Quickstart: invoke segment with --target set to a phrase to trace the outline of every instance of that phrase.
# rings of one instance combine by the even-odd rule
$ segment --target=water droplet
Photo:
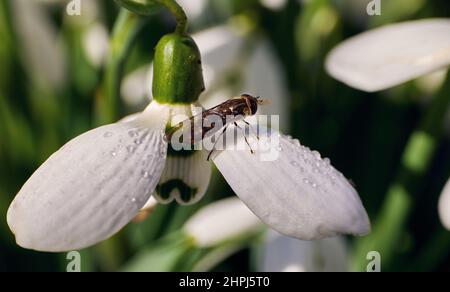
[[[145,178],[149,178],[150,177],[150,173],[147,171],[143,170],[142,172],[142,176]]]
[[[136,198],[132,198],[131,200],[134,204],[135,202],[136,204],[137,200]]]
[[[300,164],[296,161],[291,161],[291,165],[295,167],[296,167]]]
[[[128,133],[130,137],[136,137],[137,136],[137,132],[133,130],[130,130]]]
[[[116,157],[117,156],[117,152],[113,151],[112,150],[111,155],[112,157]]]
[[[142,141],[138,139],[135,139],[134,143],[137,145],[143,144],[142,143]]]
[[[130,153],[134,153],[136,149],[135,147],[130,145],[131,146],[127,146],[127,151]]]
[[[313,151],[312,153],[317,160],[321,160],[321,156],[319,152],[317,151]]]
[[[312,183],[312,187],[315,188],[319,187],[318,186],[316,183]]]
[[[295,139],[293,142],[293,143],[296,147],[300,147],[301,145],[299,140]]]
[[[324,158],[323,161],[324,165],[328,166],[329,164],[330,166],[331,162],[329,158]]]
[[[108,138],[113,136],[113,133],[111,132],[105,132],[104,135],[105,138]]]
[[[305,184],[309,184],[310,183],[309,179],[305,178],[304,177],[303,181]]]

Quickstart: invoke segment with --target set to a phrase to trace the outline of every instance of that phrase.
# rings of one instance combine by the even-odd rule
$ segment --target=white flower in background
[[[345,240],[341,237],[312,241],[302,241],[282,235],[274,231],[268,231],[262,243],[262,250],[259,269],[264,272],[340,272],[348,271],[348,256]],[[237,198],[226,198],[208,205],[201,209],[188,220],[183,228],[186,235],[191,238],[195,246],[202,248],[209,248],[239,239],[257,235],[264,230],[262,222]],[[225,252],[225,256],[230,255]],[[215,263],[217,259],[211,262]]]
[[[347,272],[349,268],[348,253],[345,241],[342,237],[338,237],[313,241],[304,241],[298,240],[281,235],[271,230],[266,236],[262,252],[262,259],[260,269],[263,272]]]
[[[206,248],[211,247],[235,238],[246,236],[256,233],[261,230],[263,226],[261,221],[237,198],[228,198],[212,203],[201,209],[187,221],[183,228],[185,233],[193,240],[196,246]]]
[[[424,19],[385,26],[362,34],[348,40],[337,46],[329,55],[326,66],[329,73],[337,79],[353,87],[366,91],[374,91],[383,90],[420,77],[418,84],[425,92],[440,86],[445,77],[445,73],[450,65],[450,19]],[[444,226],[450,229],[450,194],[449,181],[442,193],[439,203],[439,213]]]
[[[286,5],[288,1],[289,0],[260,0],[261,4],[265,7],[274,10],[279,10],[283,9]]]
[[[450,62],[450,19],[426,19],[389,25],[363,33],[344,42],[337,46],[329,55],[326,64],[327,71],[335,78],[353,87],[369,92],[383,90],[449,66]]]
[[[28,73],[35,78],[37,82],[45,86],[49,86],[57,89],[62,88],[67,80],[67,69],[66,58],[62,44],[59,40],[57,30],[48,17],[47,13],[43,4],[38,1],[20,0],[11,1],[11,8],[13,15],[12,20],[17,33],[18,40],[24,57],[25,68],[29,71]]]

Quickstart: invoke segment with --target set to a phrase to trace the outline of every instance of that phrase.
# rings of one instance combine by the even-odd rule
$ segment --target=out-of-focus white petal
[[[151,65],[147,64],[137,69],[126,76],[122,83],[121,90],[122,96],[126,104],[130,106],[137,106],[144,102],[148,102],[150,95],[151,97],[150,90],[149,81],[153,79],[153,69]]]
[[[109,49],[109,35],[106,26],[98,22],[89,27],[85,33],[83,43],[84,49],[86,53],[88,59],[94,66],[98,67],[103,64],[107,57]]]
[[[342,237],[331,238],[314,241],[303,241],[284,236],[273,231],[269,231],[263,249],[261,268],[262,272],[346,272],[349,270],[348,261],[348,253],[345,241]]]
[[[267,8],[274,10],[280,10],[284,8],[287,3],[287,0],[260,0],[261,4]]]
[[[164,139],[165,119],[168,115],[166,107],[152,103],[144,113],[133,122],[112,124],[92,130],[72,140],[49,158],[30,178],[21,189],[8,210],[7,218],[8,224],[15,235],[17,243],[23,247],[41,251],[57,252],[84,248],[110,237],[131,220],[145,204],[155,188],[163,170],[166,157],[167,145]]]
[[[193,238],[196,245],[200,247],[211,247],[231,239],[257,232],[262,226],[261,222],[238,198],[229,198],[212,203],[203,208],[199,211],[186,222],[184,229],[187,235]]]
[[[441,221],[445,228],[449,229],[450,231],[450,179],[446,184],[441,194],[439,201],[438,208],[439,214]]]
[[[205,9],[207,4],[207,0],[194,0],[196,1],[190,0],[177,0],[181,7],[182,6],[186,13],[188,17],[191,21],[196,19],[201,16]]]
[[[25,67],[33,77],[39,78],[36,81],[44,83],[45,86],[50,86],[58,89],[64,86],[67,79],[67,65],[65,59],[64,51],[58,39],[56,28],[52,25],[41,4],[38,2],[26,0],[11,1],[12,11],[14,15],[13,20],[18,33],[18,40],[20,41],[25,63]]]
[[[221,173],[235,192],[254,213],[264,222],[277,231],[286,235],[305,240],[319,239],[340,234],[349,234],[360,235],[367,234],[371,228],[368,217],[357,193],[345,177],[331,166],[328,159],[322,159],[318,153],[300,145],[299,140],[293,140],[276,132],[261,134],[264,130],[260,128],[260,140],[250,137],[250,141],[254,154],[245,145],[243,135],[239,135],[236,145],[227,144],[227,150],[215,153],[213,160]],[[229,150],[231,146],[238,149]]]
[[[326,65],[327,71],[335,78],[355,88],[371,92],[389,88],[450,65],[450,19],[427,19],[422,20],[407,22],[385,26],[359,35],[344,42],[334,49],[327,58]]]

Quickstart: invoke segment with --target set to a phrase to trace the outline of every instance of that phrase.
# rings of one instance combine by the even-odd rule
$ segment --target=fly
[[[173,134],[179,130],[183,130],[187,125],[190,130],[190,136],[191,138],[190,145],[194,145],[206,138],[208,138],[214,135],[222,129],[221,135],[225,133],[228,127],[232,124],[239,128],[240,128],[236,122],[241,121],[248,125],[250,124],[244,120],[247,117],[255,115],[258,110],[258,106],[265,104],[265,100],[263,100],[259,97],[255,97],[248,94],[242,94],[241,96],[230,99],[210,109],[205,110],[198,114],[193,116],[189,119],[178,124],[169,129],[166,134],[167,141],[171,141]],[[195,131],[196,127],[199,128],[201,125],[201,131]],[[208,161],[213,152],[212,150],[208,156]],[[245,135],[244,136],[247,144],[249,144]],[[217,122],[222,123],[217,127]]]

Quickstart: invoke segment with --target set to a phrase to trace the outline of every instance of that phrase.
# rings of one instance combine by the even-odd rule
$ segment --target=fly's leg
[[[243,121],[250,129],[255,135],[258,141],[260,140],[260,138],[257,131],[254,130],[251,124],[244,120]]]
[[[248,145],[251,153],[254,154],[254,152],[251,146],[248,141],[245,130],[240,127],[235,121],[234,124],[237,128],[241,129],[241,130],[243,133],[246,144]]]
[[[209,153],[207,159],[207,161],[210,161],[210,159],[215,150],[215,148],[219,140],[224,134],[228,128],[228,124],[223,130],[222,132],[218,137],[213,146],[213,148]]]

